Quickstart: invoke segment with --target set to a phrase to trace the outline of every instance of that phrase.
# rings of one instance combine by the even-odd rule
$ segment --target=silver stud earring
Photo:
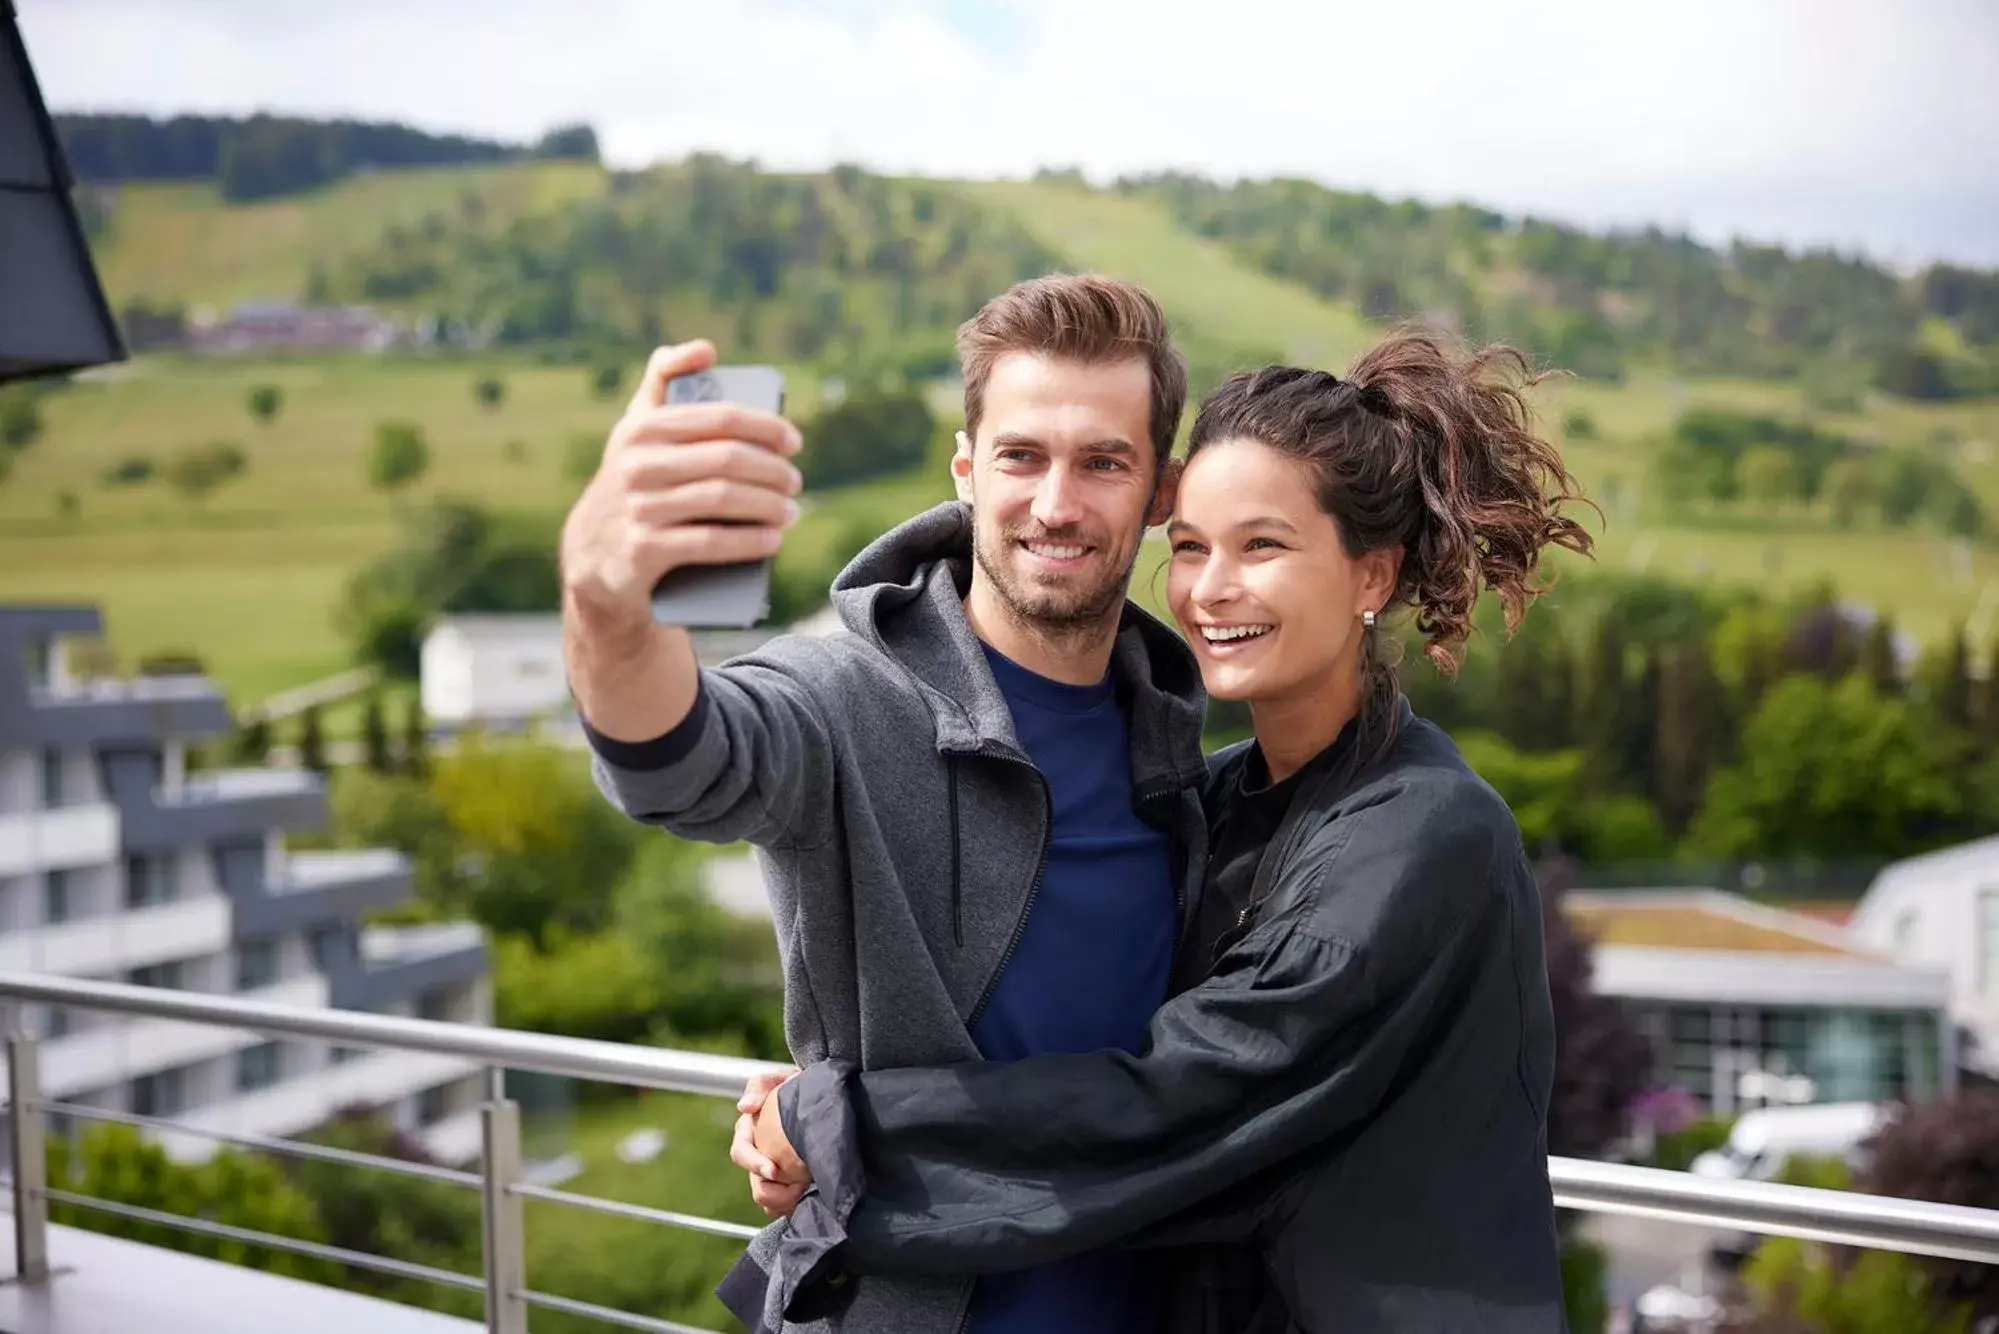
[[[1363,612],[1362,619],[1364,628],[1372,630],[1376,625],[1377,615],[1374,609],[1368,609]]]

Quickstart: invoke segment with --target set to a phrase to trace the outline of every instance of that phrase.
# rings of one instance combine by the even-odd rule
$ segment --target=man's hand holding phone
[[[768,560],[778,549],[784,531],[797,519],[801,475],[790,461],[802,445],[798,431],[776,411],[729,401],[669,402],[669,387],[675,380],[710,372],[716,351],[704,340],[655,350],[627,410],[609,433],[600,465],[566,519],[561,540],[561,567],[566,596],[580,615],[641,635],[655,620],[655,589],[674,571]]]

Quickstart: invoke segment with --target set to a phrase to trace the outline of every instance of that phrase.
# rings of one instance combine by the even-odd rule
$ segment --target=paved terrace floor
[[[277,1334],[483,1334],[483,1325],[340,1290],[66,1227],[50,1227],[50,1259],[55,1272],[47,1286],[27,1289],[15,1280],[12,1215],[0,1212],[0,1334]]]

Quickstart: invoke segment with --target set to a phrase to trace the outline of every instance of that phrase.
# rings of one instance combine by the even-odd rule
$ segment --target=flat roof
[[[1568,903],[1568,912],[1575,925],[1602,945],[1667,949],[1869,957],[1876,956],[1857,942],[1849,946],[1804,929],[1805,922],[1761,921],[1702,902],[1670,903],[1619,903],[1611,900]]]

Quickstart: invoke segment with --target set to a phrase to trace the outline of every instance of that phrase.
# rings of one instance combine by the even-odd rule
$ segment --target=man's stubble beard
[[[1017,536],[980,522],[974,510],[974,557],[992,588],[1000,611],[1015,625],[1056,648],[1071,650],[1080,648],[1116,627],[1143,542],[1134,543],[1131,558],[1120,573],[1096,587],[1081,590],[1073,596],[1062,591],[1023,586],[1011,561]],[[1060,542],[1060,536],[1045,539]]]

